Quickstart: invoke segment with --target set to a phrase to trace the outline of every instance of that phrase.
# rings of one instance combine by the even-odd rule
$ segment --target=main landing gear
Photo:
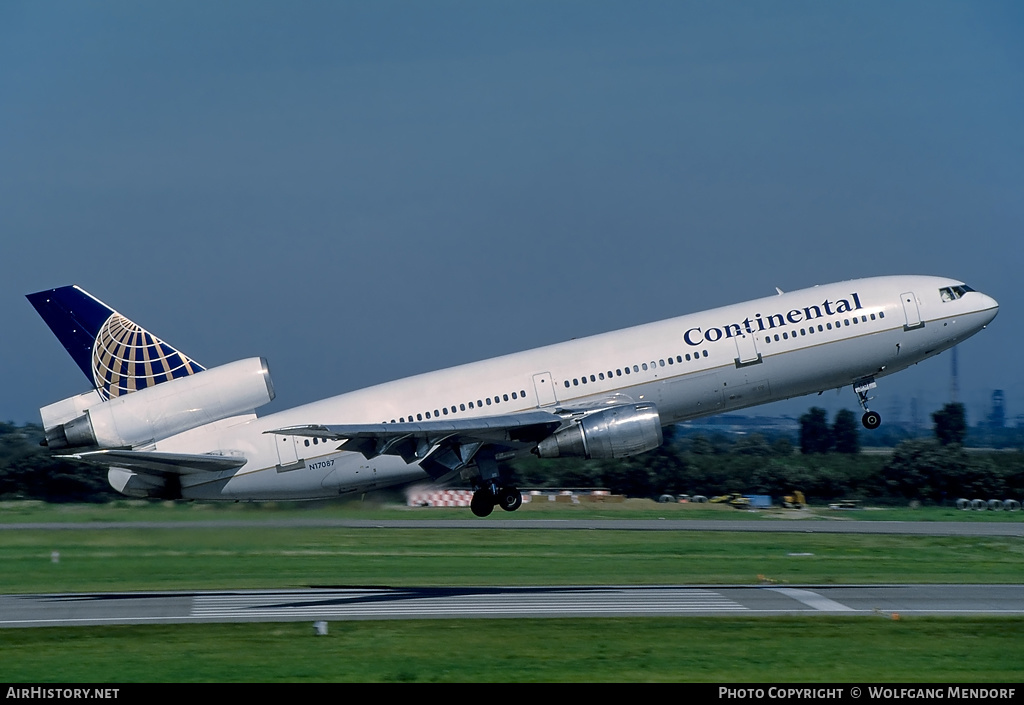
[[[854,390],[858,396],[860,405],[865,412],[862,417],[862,423],[864,427],[870,430],[875,430],[881,425],[881,415],[868,409],[867,403],[875,397],[868,397],[868,392],[877,386],[873,377],[868,377],[854,384]]]
[[[503,475],[492,453],[479,453],[476,458],[476,464],[480,474],[476,482],[477,488],[471,501],[471,510],[477,517],[485,517],[491,514],[496,505],[505,511],[511,512],[517,510],[523,503],[522,495],[519,489],[507,482],[512,478]]]
[[[477,517],[485,517],[491,514],[496,505],[509,512],[517,510],[523,503],[522,495],[519,489],[514,487],[496,487],[494,484],[480,488],[475,492],[471,501],[471,510]]]

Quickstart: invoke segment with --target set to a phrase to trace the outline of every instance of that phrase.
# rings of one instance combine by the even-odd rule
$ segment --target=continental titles
[[[819,305],[813,305],[802,308],[795,308],[783,313],[775,313],[764,316],[760,313],[755,313],[753,319],[749,316],[740,322],[724,324],[706,329],[699,326],[688,329],[682,337],[689,346],[697,347],[727,338],[742,337],[746,334],[768,331],[819,319],[834,317],[863,308],[858,293],[853,292],[849,299],[825,300]]]

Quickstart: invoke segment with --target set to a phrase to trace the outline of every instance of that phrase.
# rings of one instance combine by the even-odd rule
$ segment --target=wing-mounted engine
[[[541,458],[576,457],[591,459],[623,458],[655,449],[663,443],[663,436],[661,422],[656,406],[650,402],[603,409],[578,419],[571,425],[556,432],[539,443],[534,451]]]
[[[95,391],[67,399],[40,409],[48,445],[53,450],[68,448],[137,448],[197,427],[236,415],[250,412],[274,399],[274,391],[266,361],[262,358],[248,358],[103,401]]]

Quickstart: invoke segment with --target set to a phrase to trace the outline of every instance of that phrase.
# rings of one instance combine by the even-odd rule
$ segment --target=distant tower
[[[994,429],[1000,429],[1005,428],[1006,421],[1005,410],[1005,399],[1003,390],[994,390],[992,394],[992,406],[989,418],[989,426]]]
[[[958,363],[958,358],[957,347],[952,347],[952,368],[951,391],[951,403],[955,404],[959,402],[959,386]]]

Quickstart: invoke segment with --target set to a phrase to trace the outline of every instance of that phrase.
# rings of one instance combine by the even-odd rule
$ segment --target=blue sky
[[[36,421],[38,407],[86,389],[87,382],[23,297],[30,292],[75,282],[208,367],[259,354],[270,360],[280,409],[389,379],[599,332],[821,283],[878,274],[920,273],[955,276],[999,299],[1002,311],[991,327],[960,347],[960,387],[972,421],[987,411],[991,389],[1005,389],[1009,416],[1024,414],[1024,376],[1020,367],[1024,202],[1024,7],[1017,3],[619,2],[60,2],[0,3],[0,419]],[[875,408],[907,418],[912,397],[928,413],[950,398],[949,353],[880,383]],[[857,408],[852,390],[767,407],[771,413],[799,414],[812,404]]]

